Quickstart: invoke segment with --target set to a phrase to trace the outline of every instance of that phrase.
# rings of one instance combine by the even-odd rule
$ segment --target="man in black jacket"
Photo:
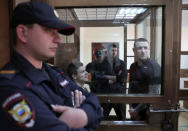
[[[158,94],[160,93],[161,73],[161,69],[158,63],[157,63],[149,58],[149,51],[150,51],[149,47],[149,43],[146,39],[142,38],[140,38],[135,41],[133,50],[135,54],[136,60],[137,61],[130,65],[130,74],[129,93],[139,94],[137,93],[150,94]],[[131,119],[136,120],[145,120],[146,118],[146,116],[147,104],[143,104],[133,103],[135,104],[131,104],[129,112],[130,112],[131,118]]]
[[[95,53],[96,59],[98,59],[87,66],[89,67],[90,65],[90,69],[87,68],[87,69],[91,74],[92,72],[92,78],[91,91],[95,92],[95,93],[114,94],[125,93],[124,83],[126,80],[127,75],[126,66],[124,62],[118,58],[117,54],[118,50],[116,46],[117,45],[114,45],[110,47],[109,57],[106,57],[103,50],[97,50]],[[112,108],[114,108],[116,115],[118,120],[125,120],[126,116],[125,109],[126,109],[124,104],[117,103],[113,104],[109,103],[103,103],[101,104],[104,110],[104,116],[106,120],[109,120],[109,114]],[[111,63],[113,63],[113,67],[112,65]],[[111,58],[113,59],[108,59]]]

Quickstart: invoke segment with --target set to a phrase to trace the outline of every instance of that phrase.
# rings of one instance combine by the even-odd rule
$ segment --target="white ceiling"
[[[147,8],[135,7],[120,7],[118,8],[75,8],[74,10],[78,19],[81,20],[106,20],[123,19],[134,19],[136,15],[143,13],[146,9]]]
[[[136,16],[145,12],[147,8],[137,7],[111,7],[109,8],[73,8],[71,13],[70,9],[56,9],[60,17],[60,19],[65,20],[67,15],[69,21],[70,20],[74,18],[73,17],[72,13],[76,16],[78,20],[110,20],[114,21],[119,20],[124,20],[129,21],[135,18]],[[67,12],[68,14],[65,13]]]
[[[121,21],[129,21],[133,19],[138,15],[145,12],[147,8],[137,7],[111,7],[107,8],[72,8],[72,12],[70,9],[56,9],[57,13],[58,12],[60,19],[65,20],[74,20],[73,14],[75,15],[78,20],[111,20],[118,23]],[[16,0],[16,5],[19,3],[27,1],[31,1],[29,0]]]

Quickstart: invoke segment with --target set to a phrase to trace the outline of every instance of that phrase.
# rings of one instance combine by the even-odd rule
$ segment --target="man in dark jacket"
[[[119,59],[117,55],[117,48],[114,44],[110,49],[110,52],[109,52],[114,61],[110,61],[105,55],[103,51],[104,50],[97,50],[95,53],[96,58],[97,60],[93,62],[89,65],[87,66],[90,66],[90,73],[92,73],[92,78],[91,91],[95,92],[96,93],[113,94],[116,93],[116,94],[121,93],[125,93],[124,84],[125,81],[127,76],[126,66],[124,62]],[[112,108],[114,108],[118,120],[125,120],[126,116],[125,109],[126,109],[124,104],[117,103],[115,104],[107,103],[103,103],[101,104],[104,110],[104,116],[106,120],[109,120],[109,114]],[[114,63],[114,67],[111,66],[111,63]]]
[[[62,43],[58,32],[65,35],[69,35],[73,33],[75,29],[73,26],[64,23],[58,19],[52,7],[45,3],[37,2],[26,2],[18,5],[13,12],[12,27],[15,29],[17,37],[14,52],[9,63],[4,66],[0,73],[0,102],[1,106],[0,111],[0,127],[5,130],[10,131],[83,131],[92,130],[98,126],[103,115],[101,109],[99,102],[96,96],[85,91],[79,87],[62,72],[58,68],[49,66],[44,61],[54,56],[59,43]]]
[[[135,41],[133,50],[135,54],[136,60],[136,62],[131,65],[130,70],[130,74],[129,93],[139,94],[137,93],[150,94],[158,94],[160,93],[161,73],[161,69],[158,63],[157,63],[149,58],[149,43],[146,39],[142,38],[140,38]],[[146,116],[147,104],[140,104],[134,103],[133,105],[132,103],[129,111],[132,119],[135,120],[145,120],[146,118]]]

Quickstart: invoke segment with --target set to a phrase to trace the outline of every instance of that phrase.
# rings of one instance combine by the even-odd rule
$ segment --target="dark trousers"
[[[114,103],[116,104],[109,103],[111,104],[107,103],[102,103],[101,106],[102,106],[104,111],[103,110],[104,114],[104,118],[105,120],[109,120],[109,115],[112,108],[114,108],[116,115],[118,120],[125,120],[126,118],[126,108],[125,104],[116,103],[118,104]]]

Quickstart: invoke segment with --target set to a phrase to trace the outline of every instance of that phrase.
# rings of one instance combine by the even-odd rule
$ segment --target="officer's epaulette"
[[[60,70],[62,69],[60,69],[56,66],[50,63],[45,63],[48,65],[54,70],[59,73],[61,74],[64,73]]]
[[[0,74],[2,74],[8,75],[15,74],[15,70],[2,70],[1,69]]]
[[[14,70],[0,70],[0,77],[5,77],[11,79],[16,73],[16,71]]]
[[[54,65],[50,63],[45,63],[48,65],[52,67],[54,67]]]

